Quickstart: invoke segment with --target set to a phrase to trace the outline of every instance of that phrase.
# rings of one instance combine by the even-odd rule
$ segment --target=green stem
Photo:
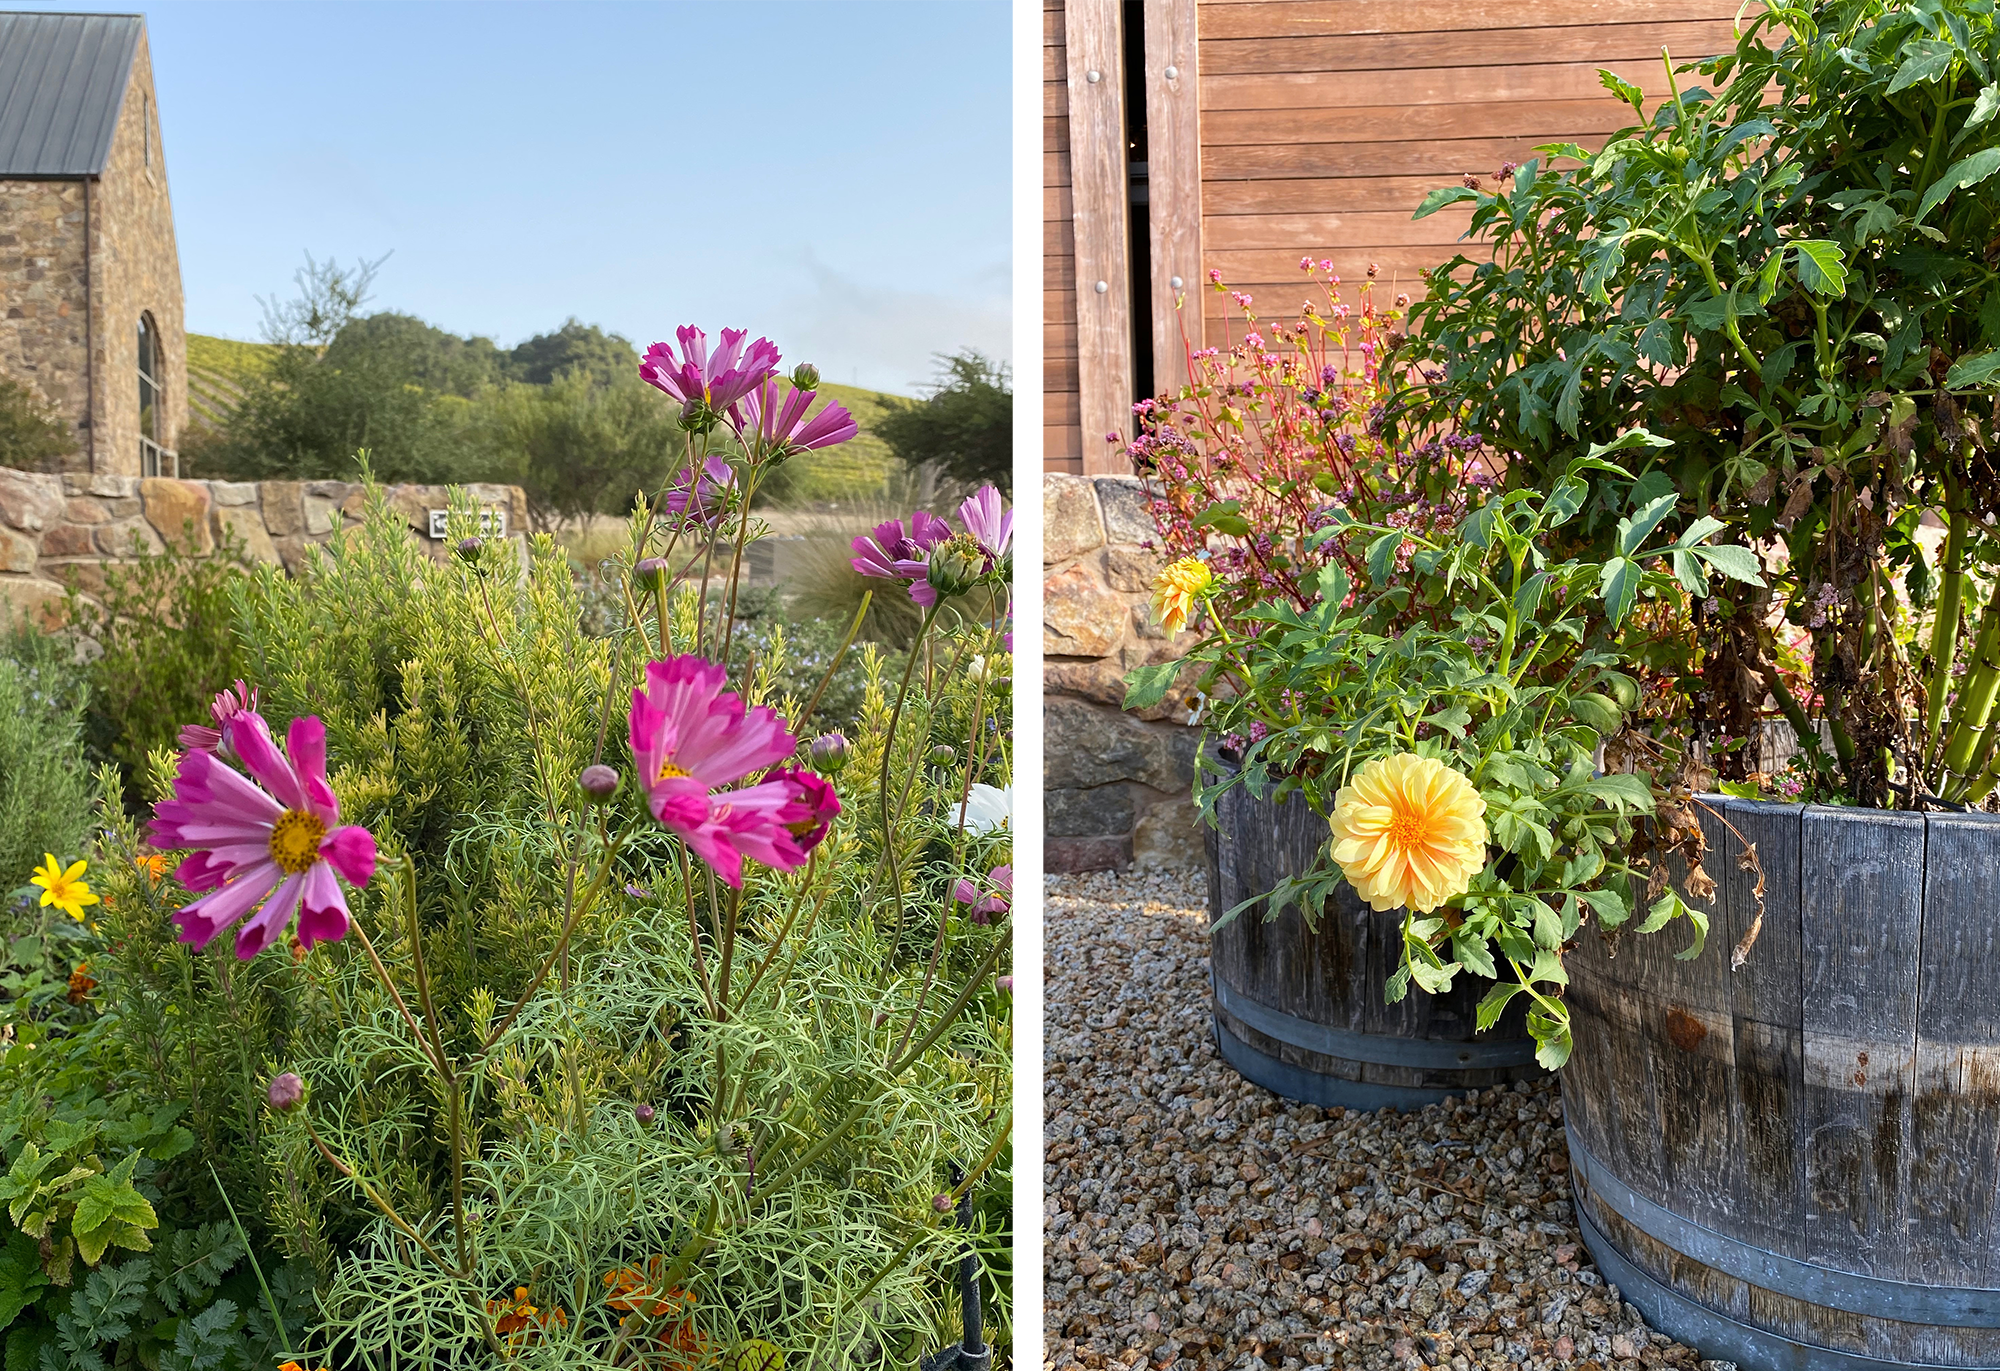
[[[935,603],[925,613],[917,635],[911,645],[884,743],[878,790],[880,816],[883,829],[883,862],[887,867],[895,913],[894,927],[899,938],[904,919],[904,908],[900,883],[901,875],[894,849],[895,839],[890,800],[890,773],[899,724],[921,647],[938,613],[939,606]]]
[[[1923,754],[1926,759],[1934,756],[1951,677],[1961,610],[1964,578],[1965,545],[1968,532],[1968,518],[1957,480],[1946,475],[1946,501],[1948,529],[1943,558],[1941,584],[1930,649],[1931,673],[1927,686]]]
[[[2000,590],[1987,603],[1972,654],[1969,673],[1960,686],[1944,754],[1945,798],[1957,799],[1951,792],[1954,777],[1969,780],[1985,750],[1982,744],[1988,732],[1996,695],[2000,695]]]

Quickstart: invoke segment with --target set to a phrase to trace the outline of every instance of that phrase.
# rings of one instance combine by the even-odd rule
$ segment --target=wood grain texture
[[[1121,473],[1128,470],[1122,445],[1090,441],[1110,432],[1130,435],[1134,378],[1132,352],[1127,135],[1124,102],[1122,7],[1118,0],[1068,0],[1065,9],[1066,62],[1069,75],[1070,161],[1073,191],[1080,400],[1085,472]]]
[[[1595,135],[1600,138],[1634,123],[1631,108],[1601,92],[1593,97],[1550,100],[1501,100],[1473,99],[1451,104],[1392,104],[1331,108],[1302,107],[1283,110],[1206,110],[1201,117],[1201,134],[1205,147],[1398,141],[1443,144],[1470,138],[1528,140],[1528,147],[1548,140],[1548,130],[1564,130],[1571,136]]]
[[[1927,815],[1910,1192],[1914,1219],[1923,1240],[1913,1246],[1910,1278],[1924,1283],[2000,1287],[2000,1118],[2000,993],[1996,993],[1996,971],[2000,963],[2000,815]]]
[[[1068,471],[1081,468],[1081,445],[1075,417],[1077,396],[1075,262],[1072,179],[1067,144],[1069,102],[1063,0],[1044,0],[1044,114],[1063,123],[1062,151],[1044,153],[1044,197],[1043,316],[1046,333],[1051,330],[1068,340],[1068,348],[1044,353],[1044,468]]]
[[[1663,48],[1679,63],[1716,55],[1735,48],[1734,30],[1728,20],[1565,27],[1523,27],[1458,33],[1376,34],[1227,40],[1214,38],[1208,26],[1216,7],[1203,5],[1202,69],[1209,75],[1263,74],[1277,72],[1361,72],[1394,73],[1411,68],[1472,69],[1519,66],[1543,62],[1571,63],[1588,61],[1622,70],[1623,64],[1658,63]]]
[[[1804,1223],[1807,1260],[1833,1269],[1903,1280],[1910,1262],[1910,1119],[1914,1080],[1925,823],[1921,815],[1808,807],[1801,818],[1801,879],[1803,1086],[1800,1109],[1806,1168]]]
[[[1451,5],[1415,5],[1403,0],[1239,0],[1235,3],[1211,3],[1205,4],[1203,36],[1219,38],[1385,34],[1434,34],[1454,31],[1507,30],[1521,27],[1525,16],[1547,26],[1611,26],[1631,23],[1714,19],[1715,6],[1702,0],[1538,0],[1531,8],[1515,0],[1457,0]]]
[[[1206,181],[1204,185],[1204,210],[1207,217],[1342,213],[1392,213],[1408,219],[1432,188],[1457,183],[1466,174],[1476,175],[1490,190],[1499,165],[1467,160],[1457,163],[1450,172],[1272,181],[1268,180]]]
[[[1210,251],[1273,250],[1317,255],[1319,250],[1396,246],[1450,247],[1458,244],[1470,225],[1470,207],[1451,207],[1416,221],[1407,212],[1383,211],[1328,214],[1208,215],[1203,224],[1203,243]]]
[[[1203,346],[1201,310],[1179,308],[1181,300],[1199,295],[1203,265],[1202,156],[1196,0],[1144,0],[1146,70],[1144,77],[1147,129],[1150,302],[1154,392],[1172,395],[1189,380],[1188,351]]]
[[[1722,812],[1747,842],[1755,845],[1764,880],[1763,923],[1745,961],[1727,980],[1737,1084],[1726,1105],[1741,1149],[1741,1184],[1757,1201],[1738,1210],[1732,1232],[1765,1249],[1802,1260],[1806,1255],[1803,1226],[1804,1165],[1798,1104],[1803,1089],[1800,883],[1802,806],[1762,804],[1731,799]],[[1756,874],[1739,866],[1737,841],[1732,837],[1715,877],[1723,885],[1724,909],[1711,935],[1726,955],[1745,939],[1757,917]]]
[[[1602,142],[1602,136],[1578,128],[1551,128],[1533,134],[1500,138],[1461,138],[1435,142],[1424,140],[1236,145],[1204,148],[1204,175],[1207,181],[1385,176],[1428,176],[1433,186],[1452,184],[1463,174],[1460,168],[1489,169],[1535,156],[1535,148],[1550,143],[1575,142],[1589,148]]]
[[[1480,69],[1475,78],[1460,67],[1417,67],[1396,72],[1391,90],[1372,77],[1356,75],[1333,78],[1319,71],[1278,71],[1210,76],[1202,83],[1201,104],[1205,111],[1324,109],[1383,105],[1389,96],[1402,106],[1452,105],[1472,100],[1481,102],[1610,99],[1599,74],[1602,62],[1552,62]],[[1668,89],[1665,74],[1655,63],[1634,63],[1617,73],[1651,95],[1664,95]]]

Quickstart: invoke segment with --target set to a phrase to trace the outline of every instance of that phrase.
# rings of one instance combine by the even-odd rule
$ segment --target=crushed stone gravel
[[[1241,1079],[1215,1049],[1210,1020],[1205,894],[1198,870],[1048,877],[1045,923],[1045,1368],[1204,1367],[1283,1371],[1309,1366],[1604,1371],[1736,1371],[1652,1331],[1596,1270],[1574,1224],[1558,1089],[1549,1081],[1498,1088],[1405,1114],[1324,1109],[1289,1102]]]

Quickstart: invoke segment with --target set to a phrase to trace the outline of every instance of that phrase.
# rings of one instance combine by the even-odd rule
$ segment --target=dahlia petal
[[[285,879],[257,913],[243,924],[237,933],[235,950],[238,960],[249,960],[280,939],[297,905],[307,882],[306,875],[300,874]],[[322,869],[317,863],[312,870]]]
[[[371,833],[357,824],[337,828],[326,835],[319,847],[319,855],[349,884],[358,888],[366,886],[374,873],[377,862],[377,844]]]
[[[301,945],[308,950],[317,943],[337,941],[344,937],[350,922],[348,905],[328,863],[319,863],[308,869],[305,875],[297,932]]]

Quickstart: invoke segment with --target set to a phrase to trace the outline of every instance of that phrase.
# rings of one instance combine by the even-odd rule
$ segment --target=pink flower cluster
[[[188,726],[171,798],[158,803],[148,834],[151,845],[163,851],[190,851],[174,875],[190,891],[205,893],[173,915],[181,941],[203,948],[226,928],[243,921],[236,939],[236,956],[246,961],[278,940],[296,913],[298,942],[305,948],[346,935],[349,911],[336,876],[363,888],[374,874],[377,852],[374,838],[364,827],[339,824],[339,806],[326,777],[325,727],[316,716],[293,719],[282,754],[254,706],[255,694],[240,683],[217,697],[212,712],[219,727]],[[248,777],[228,764],[240,762]]]
[[[930,555],[955,537],[947,521],[919,509],[908,520],[891,519],[875,527],[871,534],[854,538],[850,566],[862,575],[904,581],[913,600],[927,609],[936,605],[937,592],[926,579]],[[987,575],[996,574],[1005,565],[1012,534],[1013,514],[996,488],[988,484],[962,502],[957,512],[961,522],[983,556]]]
[[[630,749],[652,815],[734,888],[741,888],[744,858],[785,871],[799,867],[823,838],[842,807],[830,783],[809,771],[781,767],[756,784],[726,788],[793,755],[798,742],[775,712],[762,706],[747,709],[738,695],[723,689],[727,674],[721,665],[690,654],[647,663],[645,687],[634,691],[629,722]]]
[[[714,415],[725,417],[745,446],[765,456],[817,450],[847,441],[858,435],[858,424],[846,407],[831,401],[816,415],[807,416],[818,391],[789,388],[776,376],[781,355],[775,344],[762,337],[746,345],[747,330],[723,329],[721,346],[710,354],[705,331],[690,325],[678,328],[679,353],[670,342],[657,342],[647,349],[640,366],[640,378],[686,405],[697,405]],[[685,468],[679,475],[692,484],[697,478]]]

